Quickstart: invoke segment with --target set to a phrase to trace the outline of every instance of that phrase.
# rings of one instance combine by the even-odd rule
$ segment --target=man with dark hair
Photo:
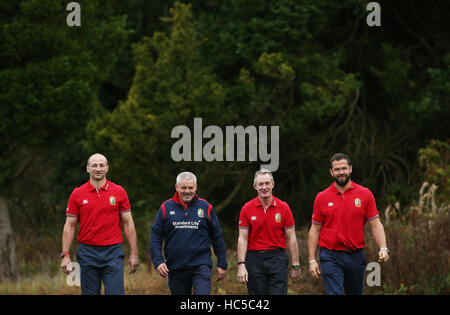
[[[335,161],[339,161],[343,159],[345,159],[347,162],[348,166],[351,166],[352,164],[350,159],[346,154],[340,153],[335,153],[330,159],[330,169],[332,169],[333,163]]]
[[[330,173],[334,181],[327,189],[317,194],[314,204],[312,223],[308,237],[309,267],[312,277],[319,278],[320,269],[316,259],[316,248],[320,246],[320,257],[323,279],[327,294],[363,294],[366,259],[364,253],[364,224],[368,222],[376,242],[380,249],[378,254],[380,262],[389,260],[388,251],[384,229],[380,221],[374,198],[370,190],[351,181],[352,166],[349,156],[338,152],[330,160]]]

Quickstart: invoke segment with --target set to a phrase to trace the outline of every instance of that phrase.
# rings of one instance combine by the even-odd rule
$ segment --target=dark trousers
[[[170,270],[168,278],[168,284],[172,295],[191,295],[193,290],[195,295],[209,295],[211,290],[211,267],[207,265],[202,265],[195,268],[183,270]]]
[[[102,282],[103,282],[106,295],[121,295],[125,294],[124,289],[124,252],[121,244],[116,244],[108,246],[95,246],[80,244],[77,254],[78,263],[80,264],[81,286],[81,291],[83,295],[100,295]]]
[[[358,295],[362,295],[364,290],[364,277],[366,265],[366,260],[364,250],[362,250],[352,253],[348,253],[341,251],[334,251],[323,248],[320,248],[320,265],[323,279],[327,294],[332,295],[341,295],[345,294]]]
[[[289,258],[283,249],[278,250],[258,251],[247,251],[245,263],[248,274],[248,279],[247,288],[250,295],[287,295],[288,271]]]

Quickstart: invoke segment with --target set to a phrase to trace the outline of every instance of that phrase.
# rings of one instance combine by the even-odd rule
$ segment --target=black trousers
[[[288,271],[289,258],[283,249],[277,249],[279,250],[257,251],[247,251],[245,264],[248,272],[248,279],[247,288],[250,295],[287,295]]]
[[[193,290],[195,295],[209,295],[211,290],[211,266],[206,265],[202,265],[191,269],[183,270],[173,270],[169,271],[168,282],[169,288],[172,295],[191,295]]]

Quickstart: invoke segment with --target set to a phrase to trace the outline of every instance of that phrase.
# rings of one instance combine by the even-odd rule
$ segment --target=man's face
[[[194,180],[182,180],[180,183],[175,185],[175,188],[181,200],[184,204],[187,204],[192,201],[196,193],[197,187]]]
[[[267,198],[272,196],[272,190],[274,186],[274,183],[271,178],[269,174],[261,174],[256,177],[256,182],[254,183],[254,187],[257,191],[260,198]]]
[[[349,182],[352,171],[352,165],[348,166],[348,162],[345,158],[341,160],[335,161],[332,162],[332,168],[330,169],[330,173],[331,175],[334,179],[337,184],[342,187],[346,185]]]
[[[90,178],[96,181],[100,181],[104,179],[109,169],[106,158],[103,156],[99,155],[95,155],[90,158],[89,164],[87,166],[87,171],[90,175]]]

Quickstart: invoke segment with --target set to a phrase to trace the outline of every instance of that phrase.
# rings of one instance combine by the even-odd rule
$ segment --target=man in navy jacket
[[[219,221],[211,204],[196,194],[197,186],[195,174],[188,172],[182,172],[177,177],[175,186],[176,192],[172,198],[163,203],[157,213],[151,229],[150,254],[154,266],[162,277],[168,277],[168,283],[171,293],[175,295],[190,295],[193,287],[195,294],[205,295],[210,294],[212,261],[210,248],[212,244],[217,259],[216,280],[220,280],[225,276],[227,267],[225,242],[223,238]],[[162,246],[164,240],[164,252],[165,260],[162,254]]]

